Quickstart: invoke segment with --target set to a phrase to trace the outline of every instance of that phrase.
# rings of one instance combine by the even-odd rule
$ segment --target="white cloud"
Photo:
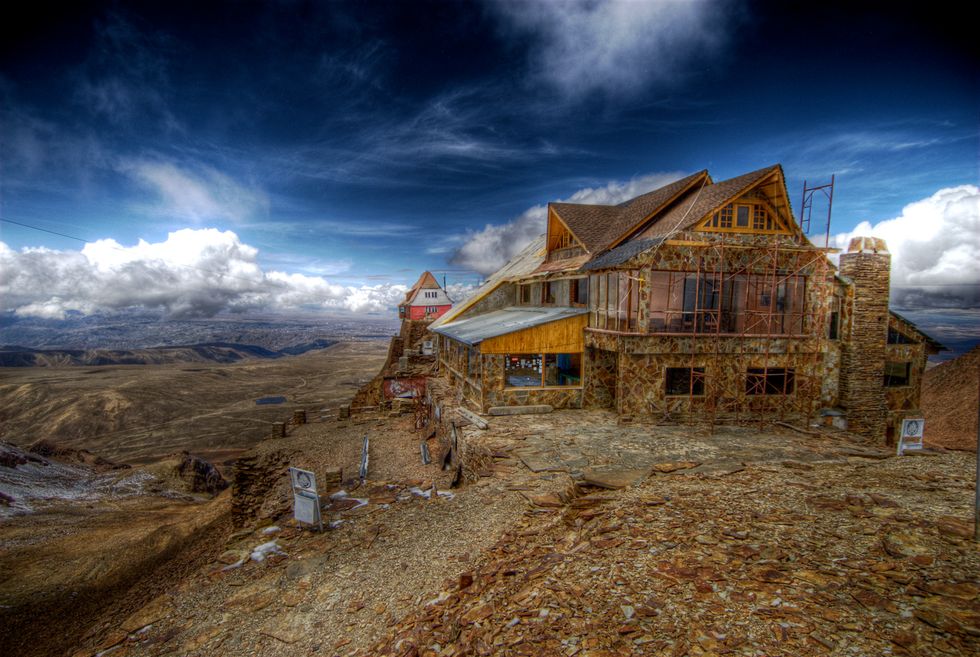
[[[846,250],[851,238],[858,236],[873,236],[883,238],[887,243],[892,259],[891,280],[893,305],[899,308],[917,308],[930,307],[963,308],[980,307],[980,189],[972,184],[940,189],[928,198],[906,205],[898,217],[881,221],[873,225],[865,220],[849,232],[833,236],[832,245]]]
[[[531,38],[531,67],[535,76],[549,83],[568,96],[584,97],[596,91],[623,94],[636,92],[652,83],[670,82],[682,76],[687,65],[696,56],[708,54],[719,47],[724,36],[730,32],[728,3],[718,0],[610,0],[602,3],[592,0],[554,0],[546,2],[515,2],[511,0],[491,0],[490,4],[505,27]]]
[[[465,242],[455,251],[451,263],[466,267],[483,275],[489,275],[501,267],[524,248],[531,240],[545,232],[547,207],[543,205],[536,205],[526,210],[516,218],[504,224],[488,224],[482,230],[469,233],[465,238]],[[682,172],[667,172],[643,175],[627,181],[612,181],[603,186],[584,188],[577,191],[564,201],[573,203],[614,205],[672,182],[684,176]]]
[[[13,311],[16,315],[58,319],[70,311],[89,313],[137,308],[162,311],[170,317],[208,317],[223,311],[238,312],[254,310],[286,311],[299,309],[361,313],[392,311],[407,289],[405,285],[391,284],[352,286],[337,285],[319,276],[263,270],[258,263],[258,250],[241,242],[235,232],[212,229],[185,229],[170,233],[164,242],[151,243],[141,240],[134,246],[123,246],[110,239],[87,244],[81,251],[59,251],[43,248],[27,248],[16,251],[0,241],[0,310]]]
[[[160,202],[151,210],[170,219],[181,219],[199,223],[206,221],[227,221],[242,223],[249,219],[267,214],[269,206],[268,198],[261,189],[247,187],[225,174],[210,167],[201,167],[195,172],[169,162],[150,160],[125,161],[120,167],[122,171],[157,194]]]

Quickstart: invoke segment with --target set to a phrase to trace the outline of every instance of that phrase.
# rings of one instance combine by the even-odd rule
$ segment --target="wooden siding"
[[[588,314],[573,317],[548,323],[485,340],[480,345],[482,354],[555,353],[581,353],[584,348],[584,330],[588,322]]]

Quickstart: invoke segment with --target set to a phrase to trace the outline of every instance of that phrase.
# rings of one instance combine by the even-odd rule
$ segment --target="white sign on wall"
[[[318,526],[322,532],[322,519],[320,511],[320,501],[316,484],[315,476],[313,472],[290,467],[289,471],[294,497],[294,517],[296,521]]]
[[[909,418],[903,420],[901,428],[901,434],[898,441],[897,455],[902,455],[903,451],[918,450],[923,449],[924,418]]]

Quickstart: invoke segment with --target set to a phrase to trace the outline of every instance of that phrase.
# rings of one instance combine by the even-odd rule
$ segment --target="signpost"
[[[903,420],[901,428],[901,434],[898,441],[897,455],[901,456],[906,451],[923,450],[923,441],[924,419],[920,418],[908,418]]]
[[[294,497],[294,517],[297,521],[312,525],[317,525],[319,532],[323,530],[320,508],[320,500],[316,484],[315,473],[290,466],[289,471]]]

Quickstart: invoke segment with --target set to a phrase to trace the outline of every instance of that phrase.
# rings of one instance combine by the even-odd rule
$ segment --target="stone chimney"
[[[850,316],[849,329],[842,337],[842,360],[840,390],[841,405],[847,410],[848,429],[865,437],[884,441],[886,434],[888,414],[884,386],[884,372],[887,338],[890,267],[890,255],[883,239],[871,237],[857,237],[852,239],[846,253],[840,256],[840,275],[849,279],[853,285],[850,297]]]

